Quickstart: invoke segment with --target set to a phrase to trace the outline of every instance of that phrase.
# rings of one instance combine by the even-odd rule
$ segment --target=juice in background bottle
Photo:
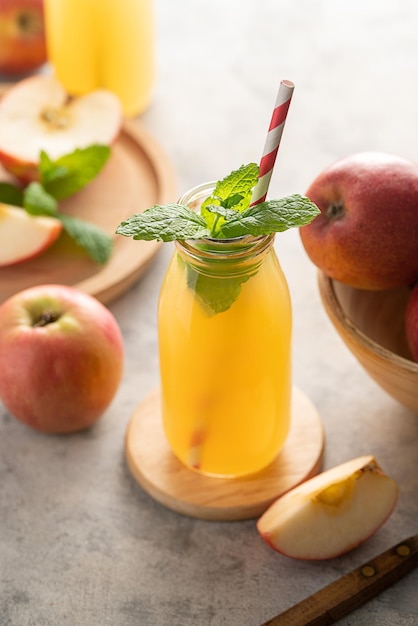
[[[133,116],[141,113],[149,103],[154,79],[154,20],[152,0],[45,0],[45,14],[49,60],[57,78],[71,95],[80,95],[98,88],[110,89],[120,97],[125,116]]]
[[[159,341],[163,424],[170,447],[183,463],[203,473],[224,476],[239,476],[259,471],[274,460],[284,443],[289,430],[291,397],[291,335],[292,319],[289,292],[273,246],[274,236],[258,238],[241,259],[225,264],[226,272],[222,277],[218,254],[204,253],[192,242],[178,242],[161,290],[159,305]],[[228,290],[239,273],[251,276],[241,284],[238,297],[227,310],[213,314],[202,303],[190,284],[190,263],[204,276],[216,276],[220,289]],[[187,194],[179,202],[184,205]]]

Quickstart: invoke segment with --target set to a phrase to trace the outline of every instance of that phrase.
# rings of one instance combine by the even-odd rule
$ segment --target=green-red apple
[[[413,359],[418,362],[418,283],[417,283],[410,294],[407,305],[405,315],[405,326],[408,345]]]
[[[43,0],[1,0],[0,5],[0,73],[14,77],[33,71],[43,65],[47,60],[46,40],[45,29]]]
[[[312,262],[332,278],[358,288],[371,289],[385,289],[412,284],[418,279],[418,164],[394,155],[377,152],[366,152],[352,155],[337,161],[324,170],[310,185],[306,194],[320,209],[321,213],[308,225],[300,228],[300,235],[305,249]]]
[[[67,433],[83,429],[91,425],[101,416],[112,400],[120,383],[123,367],[123,342],[119,326],[113,314],[95,298],[78,289],[62,285],[40,285],[22,291],[10,297],[0,307],[0,397],[8,411],[18,419],[37,430],[48,433]]]

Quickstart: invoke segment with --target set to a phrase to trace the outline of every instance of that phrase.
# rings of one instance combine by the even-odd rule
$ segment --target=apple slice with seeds
[[[288,492],[272,504],[257,522],[257,529],[265,541],[275,550],[291,558],[316,560],[332,558],[345,553],[361,544],[377,530],[386,520],[394,509],[398,495],[397,483],[383,472],[373,456],[369,455],[351,460],[324,472],[307,481]]]
[[[40,254],[50,246],[58,237],[62,230],[62,225],[60,221],[54,217],[32,216],[27,213],[24,209],[0,203],[0,267],[16,264],[30,259]]]
[[[0,102],[0,163],[11,173],[25,183],[38,178],[37,168],[41,149],[52,159],[56,159],[77,149],[94,144],[111,145],[119,135],[122,123],[122,111],[119,99],[110,91],[99,89],[82,96],[71,98],[57,80],[51,76],[37,75],[18,82],[7,91]]]

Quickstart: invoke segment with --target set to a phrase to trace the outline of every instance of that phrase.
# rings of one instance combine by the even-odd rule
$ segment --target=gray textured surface
[[[10,626],[256,626],[406,536],[418,532],[418,417],[396,403],[369,379],[339,339],[322,310],[317,292],[315,271],[304,254],[296,232],[279,236],[276,247],[291,288],[294,310],[294,381],[309,395],[321,413],[327,437],[326,468],[363,453],[374,453],[382,465],[400,484],[400,498],[396,510],[384,527],[362,547],[343,557],[322,563],[297,562],[280,556],[266,546],[256,532],[254,521],[227,523],[203,522],[177,515],[156,503],[135,484],[124,464],[123,437],[131,412],[158,380],[155,303],[171,251],[167,244],[142,280],[110,307],[123,329],[126,347],[126,370],[118,395],[100,422],[89,432],[63,438],[39,435],[17,422],[0,406],[0,625]],[[330,162],[352,152],[374,149],[417,159],[418,39],[416,35],[418,3],[406,0],[318,1],[298,0],[177,0],[157,0],[159,73],[153,103],[141,120],[166,150],[176,169],[180,191],[223,175],[244,162],[259,160],[279,80],[286,77],[297,84],[271,188],[271,196],[304,191],[315,175]],[[418,570],[341,622],[347,626],[412,626],[418,623]]]

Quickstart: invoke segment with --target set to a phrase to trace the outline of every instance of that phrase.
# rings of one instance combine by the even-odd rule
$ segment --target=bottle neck
[[[274,235],[254,237],[249,236],[233,239],[216,240],[212,239],[205,239],[181,241],[175,241],[177,251],[185,261],[200,273],[213,276],[236,276],[251,273],[257,271],[272,248],[274,240]]]
[[[250,235],[231,239],[214,239],[208,238],[196,240],[175,241],[176,249],[185,261],[201,273],[218,276],[223,275],[227,276],[243,274],[256,271],[260,266],[273,245],[275,234],[254,237]],[[202,202],[211,195],[215,187],[215,182],[209,182],[198,186],[188,191],[180,198],[179,203],[187,206],[198,213]]]

